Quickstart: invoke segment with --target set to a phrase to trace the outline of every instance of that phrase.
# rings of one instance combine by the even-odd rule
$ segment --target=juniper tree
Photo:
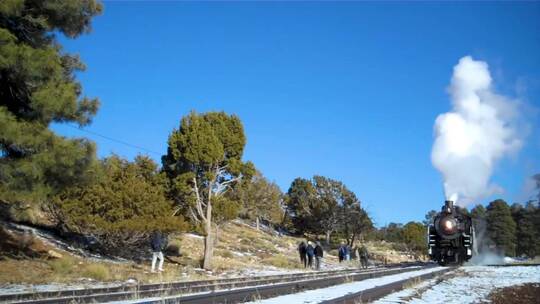
[[[178,231],[186,228],[182,218],[174,216],[173,202],[166,198],[166,177],[158,171],[158,165],[147,156],[137,156],[133,163],[114,155],[101,161],[99,177],[98,181],[92,185],[81,187],[71,187],[62,192],[55,197],[58,219],[66,230],[80,233],[86,235],[93,235],[100,239],[107,250],[114,253],[122,252],[127,253],[135,246],[139,245],[155,230],[166,232]]]
[[[302,178],[296,178],[291,184],[291,185],[287,192],[285,199],[286,210],[287,214],[286,215],[291,222],[294,230],[297,233],[304,233],[312,230],[313,221],[313,217],[311,209],[316,198],[316,192],[315,188],[310,180]]]
[[[349,215],[343,212],[345,205],[352,205],[358,201],[352,192],[348,191],[341,182],[321,176],[313,176],[313,182],[316,194],[316,198],[311,206],[311,211],[315,228],[315,232],[324,233],[326,237],[327,244],[329,244],[331,234],[336,231]]]
[[[371,219],[365,210],[360,207],[360,201],[358,201],[355,196],[351,204],[345,205],[342,209],[343,217],[343,221],[344,225],[342,227],[347,237],[349,245],[353,246],[356,238],[360,238],[362,235],[366,236],[368,232],[373,231],[373,223]]]
[[[64,52],[56,37],[59,33],[69,38],[75,38],[90,31],[90,23],[93,17],[101,12],[102,7],[99,2],[91,0],[55,1],[4,0],[0,1],[0,200],[9,201],[40,202],[50,194],[83,181],[89,169],[95,162],[95,146],[86,139],[68,139],[54,133],[49,127],[51,123],[73,122],[82,126],[90,123],[98,108],[98,99],[83,97],[81,84],[75,79],[75,74],[85,68],[78,56]]]
[[[242,182],[236,185],[231,193],[231,199],[238,201],[241,205],[241,211],[243,216],[256,221],[256,226],[258,230],[262,219],[263,220],[277,225],[282,220],[283,214],[282,204],[283,196],[282,192],[276,184],[268,181],[258,170],[250,179],[246,178],[242,180]]]
[[[246,141],[241,121],[236,115],[228,115],[223,112],[212,112],[200,114],[192,112],[190,114],[182,118],[178,129],[173,130],[169,137],[167,154],[162,157],[163,167],[170,181],[170,194],[180,208],[196,222],[200,224],[205,233],[205,241],[203,263],[204,269],[211,269],[214,244],[214,233],[213,229],[216,224],[213,215],[213,205],[215,201],[223,199],[223,194],[230,189],[231,185],[240,180],[243,174],[252,175],[253,165],[249,163],[243,163],[241,159]]]
[[[403,241],[407,246],[411,250],[418,252],[425,252],[426,248],[426,226],[421,223],[417,222],[412,222],[412,221],[404,225],[402,233],[403,235]]]

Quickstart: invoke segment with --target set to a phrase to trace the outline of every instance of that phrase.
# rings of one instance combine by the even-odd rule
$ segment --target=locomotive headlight
[[[456,221],[452,218],[444,218],[441,222],[441,227],[444,233],[447,234],[452,234],[456,232],[457,225]]]

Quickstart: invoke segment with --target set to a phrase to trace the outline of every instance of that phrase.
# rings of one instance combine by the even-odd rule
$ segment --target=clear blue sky
[[[75,40],[60,39],[68,52],[78,52],[89,68],[79,76],[86,95],[100,97],[102,106],[92,125],[85,129],[158,152],[150,155],[159,162],[161,153],[165,153],[167,136],[183,116],[193,109],[199,112],[219,110],[240,115],[248,138],[244,159],[253,161],[262,172],[286,191],[294,178],[324,175],[342,181],[357,194],[378,225],[422,219],[429,209],[439,209],[444,199],[440,175],[432,166],[430,160],[434,121],[437,115],[451,109],[446,91],[453,67],[462,56],[469,55],[488,62],[500,92],[522,98],[532,107],[539,108],[540,96],[540,3],[408,3],[294,2],[258,3],[240,2],[225,3],[213,2],[105,2],[105,13],[94,20],[92,33]],[[518,155],[501,163],[492,179],[507,191],[502,197],[512,202],[523,198],[522,189],[525,177],[540,170],[540,137],[538,115],[528,110],[532,130],[526,146]],[[97,142],[100,157],[115,153],[131,158],[142,151],[64,126],[54,126],[57,131],[70,136],[86,136]]]

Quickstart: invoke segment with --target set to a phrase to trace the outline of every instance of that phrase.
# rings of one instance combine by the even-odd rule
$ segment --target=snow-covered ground
[[[462,267],[452,272],[453,277],[448,274],[449,279],[439,282],[435,279],[424,282],[412,288],[395,293],[381,299],[375,303],[379,304],[398,303],[412,303],[416,304],[423,303],[454,303],[458,304],[469,303],[476,303],[486,298],[490,292],[497,288],[536,282],[540,282],[540,266],[524,266],[502,267],[480,266],[469,266],[467,267]]]
[[[97,288],[114,287],[122,285],[124,283],[103,283],[92,281],[86,281],[86,282],[66,284],[61,283],[41,284],[37,285],[23,284],[10,284],[0,285],[0,294],[2,295],[23,293],[44,292],[52,292],[66,290],[77,290],[82,289]]]
[[[303,304],[316,303],[341,297],[351,293],[355,293],[364,290],[410,278],[437,271],[442,270],[444,267],[437,267],[428,269],[419,270],[377,278],[338,285],[326,288],[311,290],[294,294],[286,295],[254,302],[249,302],[252,304],[269,304],[292,303],[301,303]]]

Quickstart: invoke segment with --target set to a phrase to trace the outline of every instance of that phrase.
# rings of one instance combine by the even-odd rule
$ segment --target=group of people
[[[319,241],[315,243],[311,241],[302,241],[298,246],[298,250],[301,263],[306,268],[320,269],[324,251]],[[163,271],[163,264],[164,260],[163,251],[167,244],[167,237],[163,235],[160,232],[156,231],[152,233],[150,240],[150,247],[152,251],[152,261],[151,272]],[[352,257],[358,259],[362,268],[367,268],[369,255],[367,249],[364,245],[351,249],[351,246],[342,242],[338,250],[338,254],[339,262],[350,261]]]
[[[323,249],[319,242],[314,243],[310,241],[307,242],[303,241],[298,245],[298,250],[300,258],[301,264],[303,264],[305,268],[314,268],[319,271],[321,263],[323,255]],[[349,261],[352,259],[357,259],[361,268],[367,268],[369,261],[369,254],[367,248],[363,245],[359,247],[357,246],[353,248],[343,242],[338,249],[338,258],[340,263],[344,261]],[[313,261],[315,261],[315,265],[313,265]]]
[[[319,242],[314,243],[310,241],[307,242],[303,241],[298,245],[298,250],[301,264],[306,268],[313,268],[319,271],[323,255],[323,249]],[[340,263],[344,261],[349,261],[354,258],[354,259],[358,259],[361,268],[367,268],[369,261],[369,254],[367,249],[364,244],[360,247],[356,246],[353,250],[350,245],[348,245],[343,242],[342,243],[338,250],[338,258]],[[315,263],[313,266],[313,261]]]
[[[310,241],[307,242],[303,241],[299,244],[298,249],[301,263],[303,264],[305,268],[314,268],[319,271],[321,263],[324,253],[323,249],[319,242],[314,243]],[[315,261],[315,265],[313,265],[313,261]]]

